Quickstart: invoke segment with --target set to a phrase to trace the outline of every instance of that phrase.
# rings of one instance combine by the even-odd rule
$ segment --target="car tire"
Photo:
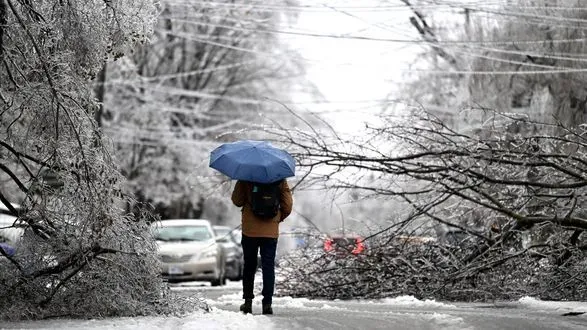
[[[222,285],[222,280],[221,276],[223,275],[220,275],[220,277],[211,281],[210,284],[214,287]]]
[[[226,285],[226,281],[227,279],[225,275],[226,274],[223,274],[220,281],[220,286],[222,286]]]
[[[242,276],[243,266],[241,262],[237,260],[229,267],[230,271],[229,275],[227,275],[227,278],[232,281],[237,281],[241,280]]]
[[[226,276],[227,279],[232,281],[233,280],[234,280],[237,275],[237,269],[235,269],[234,265],[230,264],[232,263],[227,263],[226,266],[227,271]]]

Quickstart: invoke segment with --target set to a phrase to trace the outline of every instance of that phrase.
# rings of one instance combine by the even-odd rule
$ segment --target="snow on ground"
[[[305,298],[281,297],[274,297],[273,305],[277,313],[273,316],[260,315],[262,295],[257,295],[253,302],[255,315],[245,315],[237,311],[242,301],[242,283],[229,281],[225,287],[211,287],[209,283],[197,282],[188,282],[169,285],[171,289],[181,294],[194,295],[204,299],[213,309],[208,313],[198,311],[183,317],[168,317],[164,316],[123,318],[112,318],[93,320],[74,320],[70,319],[4,323],[0,321],[0,329],[105,329],[124,330],[137,329],[141,330],[162,329],[295,329],[299,328],[320,329],[336,324],[335,328],[348,329],[362,328],[383,329],[433,329],[454,330],[477,329],[506,329],[529,328],[552,329],[551,325],[555,324],[560,325],[559,329],[575,329],[572,323],[583,320],[584,315],[577,316],[573,319],[554,319],[563,314],[571,312],[587,312],[587,302],[562,302],[544,301],[526,296],[518,301],[504,302],[508,309],[478,309],[476,304],[459,303],[451,304],[430,300],[420,300],[412,296],[403,296],[374,300],[317,300]],[[260,293],[262,279],[259,272],[255,278],[256,293]],[[535,315],[539,315],[545,319],[534,322]],[[577,323],[576,328],[581,328],[586,323]],[[562,321],[567,322],[564,327]]]
[[[454,308],[454,305],[447,304],[428,299],[424,300],[420,300],[412,296],[400,296],[392,298],[385,298],[380,300],[364,301],[359,303],[378,304],[384,304],[396,306],[406,307],[410,307],[431,308]]]
[[[35,321],[4,323],[0,322],[0,329],[56,329],[65,330],[82,329],[86,330],[99,329],[114,329],[118,330],[133,329],[147,330],[154,329],[204,329],[209,330],[230,329],[228,330],[256,329],[263,330],[274,329],[273,323],[267,316],[259,315],[246,315],[239,313],[221,310],[214,308],[211,313],[199,312],[182,317],[167,317],[163,316],[157,317],[113,318],[94,320],[55,320]]]
[[[283,307],[295,308],[318,309],[337,309],[344,310],[344,308],[332,305],[337,304],[350,305],[348,304],[385,305],[412,308],[426,308],[430,309],[437,308],[454,308],[454,305],[437,302],[433,300],[420,300],[412,296],[402,296],[394,298],[389,298],[378,300],[351,300],[347,301],[337,300],[330,301],[322,300],[317,300],[305,298],[293,298],[289,296],[282,297],[273,297],[273,304]],[[242,303],[242,295],[239,293],[221,295],[216,301],[206,301],[211,305],[236,305]],[[261,305],[262,296],[258,296],[253,302],[254,305]]]
[[[190,281],[188,282],[184,282],[169,284],[170,289],[173,291],[225,291],[228,289],[242,289],[242,282],[238,281],[227,281],[226,285],[213,287],[207,282],[198,282]]]
[[[274,305],[277,311],[275,316],[260,315],[261,296],[256,297],[254,304],[255,315],[245,315],[237,311],[239,306],[243,301],[238,283],[230,283],[225,294],[208,285],[194,284],[208,296],[207,302],[213,307],[210,313],[198,312],[182,317],[167,317],[163,316],[126,318],[112,318],[92,320],[52,320],[6,323],[0,322],[0,329],[105,329],[124,330],[137,329],[141,330],[162,329],[295,329],[299,328],[312,329],[321,329],[328,326],[343,329],[369,328],[374,329],[432,329],[453,330],[476,329],[554,329],[584,329],[585,323],[582,316],[572,318],[560,317],[566,312],[587,312],[587,302],[564,302],[542,301],[528,296],[517,301],[506,303],[509,307],[502,309],[477,308],[475,304],[458,303],[454,305],[428,300],[419,300],[410,295],[377,300],[342,300],[332,301],[285,297],[274,297]],[[192,287],[184,285],[192,293]]]
[[[434,325],[434,328],[439,329],[450,330],[448,329],[470,330],[475,329],[466,323],[465,319],[461,317],[443,313],[435,313],[430,314],[422,313],[418,316]]]
[[[297,324],[288,324],[293,328],[319,329],[324,325],[334,325],[342,329],[368,328],[379,329],[386,327],[390,329],[401,329],[405,328],[424,329],[462,330],[472,329],[462,316],[454,315],[455,306],[441,303],[431,300],[419,300],[411,296],[403,296],[391,299],[373,300],[317,300],[305,298],[295,298],[288,296],[273,298],[273,304],[278,316],[287,315],[285,319],[278,319],[281,323],[285,320],[294,320]],[[241,292],[220,295],[212,300],[207,301],[210,305],[220,308],[235,310],[242,302]],[[253,310],[260,310],[262,297],[258,295],[253,302]],[[276,328],[286,328],[284,324],[277,322]]]
[[[562,313],[574,312],[578,312],[587,313],[587,302],[567,301],[544,301],[531,297],[524,297],[519,299],[518,303],[522,306],[534,309],[551,310],[560,311],[562,315]]]
[[[273,305],[277,305],[282,307],[299,308],[303,308],[312,309],[317,308],[316,304],[320,304],[324,305],[325,301],[324,302],[317,300],[312,300],[305,298],[279,297],[273,297]],[[213,305],[240,305],[243,301],[241,293],[235,293],[223,295],[214,301],[207,301],[208,304]],[[262,302],[262,296],[257,296],[253,301],[253,305],[257,306],[261,306]]]
[[[288,308],[301,309],[314,310],[323,308],[345,310],[344,308],[328,305],[326,301],[312,300],[305,298],[279,297],[273,297],[273,306],[278,306],[281,308]],[[207,300],[206,302],[210,305],[219,307],[240,305],[243,301],[241,292],[237,293],[223,295],[215,300]],[[261,309],[262,301],[262,296],[258,296],[253,301],[253,306]]]

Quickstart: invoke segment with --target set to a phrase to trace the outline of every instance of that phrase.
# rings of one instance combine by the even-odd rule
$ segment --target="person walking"
[[[274,293],[275,279],[275,260],[279,231],[279,224],[289,216],[292,211],[293,201],[292,195],[286,179],[270,184],[260,184],[242,180],[238,180],[232,194],[232,202],[238,207],[242,207],[242,244],[244,258],[243,281],[243,296],[244,302],[239,309],[245,314],[252,313],[252,303],[254,296],[254,278],[257,268],[257,256],[260,249],[263,285],[262,314],[273,314],[272,305],[272,298]]]

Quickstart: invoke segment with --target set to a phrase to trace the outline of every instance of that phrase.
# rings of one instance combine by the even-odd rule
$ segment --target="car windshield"
[[[155,235],[155,239],[162,241],[203,241],[213,238],[207,226],[198,226],[190,225],[188,226],[165,226],[156,228]]]
[[[214,230],[216,234],[217,237],[221,238],[226,236],[230,233],[230,229],[224,228],[215,228]]]
[[[231,240],[235,243],[240,244],[241,239],[240,230],[236,229],[227,228],[221,227],[215,227],[214,230],[216,234],[217,237],[222,239]]]

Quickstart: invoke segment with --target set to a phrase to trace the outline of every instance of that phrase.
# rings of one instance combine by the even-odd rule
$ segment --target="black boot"
[[[240,306],[240,311],[246,314],[252,313],[252,299],[245,299],[245,303]]]
[[[271,304],[263,304],[262,309],[262,314],[273,314],[273,310],[272,309]]]

